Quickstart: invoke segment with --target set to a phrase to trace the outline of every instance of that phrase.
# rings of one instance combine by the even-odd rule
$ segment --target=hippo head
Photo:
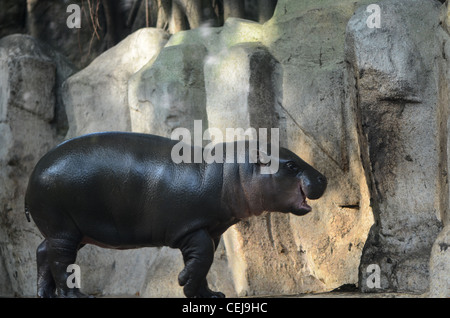
[[[285,148],[280,148],[278,156],[269,156],[263,152],[263,156],[268,156],[263,160],[257,159],[253,169],[252,178],[253,194],[250,199],[250,204],[260,205],[260,210],[269,211],[290,212],[296,215],[305,215],[313,209],[308,205],[307,199],[315,200],[321,197],[327,186],[327,181],[326,177],[312,167],[291,151]],[[261,163],[270,161],[278,160],[278,169],[275,173],[269,174],[261,174],[261,169],[265,164]],[[259,159],[262,155],[261,151],[257,151]]]

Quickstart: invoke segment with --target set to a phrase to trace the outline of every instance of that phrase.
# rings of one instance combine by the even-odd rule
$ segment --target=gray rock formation
[[[189,44],[185,45],[165,47],[160,55],[132,76],[128,85],[128,101],[130,109],[132,131],[150,133],[169,137],[172,131],[179,127],[185,127],[193,131],[194,120],[201,120],[206,123],[206,96],[203,69],[203,61],[206,55],[206,48],[198,44]]]
[[[367,188],[359,156],[353,113],[347,106],[353,97],[345,94],[346,78],[344,43],[346,24],[358,6],[364,5],[367,1],[327,1],[320,4],[313,1],[300,2],[290,1],[279,1],[273,18],[263,25],[263,43],[280,63],[283,69],[282,86],[282,99],[277,101],[285,119],[286,139],[286,146],[324,173],[329,181],[326,195],[316,202],[312,201],[313,213],[300,218],[292,217],[282,220],[283,214],[273,224],[281,224],[276,227],[272,226],[271,231],[279,250],[278,255],[282,255],[283,250],[288,250],[291,257],[289,274],[292,291],[299,292],[314,292],[331,290],[345,284],[357,284],[357,270],[361,253],[369,228],[373,221],[369,204]],[[304,261],[292,260],[293,256]],[[301,268],[301,274],[293,274]],[[292,246],[283,249],[282,246]]]
[[[22,35],[11,35],[0,39],[0,201],[0,294],[4,296],[21,295],[35,295],[36,283],[35,251],[42,238],[34,224],[26,221],[24,210],[24,197],[29,175],[40,157],[63,139],[57,132],[57,128],[61,126],[55,115],[61,108],[59,99],[62,81],[75,71],[64,58],[30,36]]]
[[[447,225],[439,234],[432,248],[430,262],[430,284],[428,296],[433,297],[450,297],[450,226]]]
[[[168,34],[161,29],[147,28],[136,31],[118,44],[98,57],[88,66],[68,79],[64,84],[63,95],[65,107],[70,124],[67,138],[73,137],[92,132],[112,130],[121,131],[131,131],[130,114],[127,105],[127,83],[132,74],[136,72],[149,61],[156,56],[167,41]]]
[[[439,25],[439,8],[441,4],[434,1],[386,1],[378,3],[381,10],[381,28],[371,28],[366,24],[370,14],[361,7],[350,20],[347,27],[347,58],[350,64],[348,76],[354,76],[354,86],[349,85],[350,93],[357,96],[355,106],[362,159],[368,182],[375,221],[364,248],[361,261],[359,286],[363,292],[377,291],[365,282],[370,274],[366,270],[370,264],[377,264],[381,270],[380,290],[422,293],[428,290],[429,276],[428,264],[433,243],[441,228],[440,214],[447,208],[448,192],[446,177],[446,156],[447,130],[441,121],[447,121],[449,104],[439,100],[439,76],[442,66],[438,61],[442,60],[442,39],[437,36]]]
[[[450,103],[450,62],[448,58],[450,55],[450,8],[448,0],[441,8],[441,24],[442,28],[439,28],[437,34],[438,38],[442,44],[442,54],[438,60],[439,70],[438,90],[439,90],[438,102],[441,106],[443,111],[440,115],[440,129],[442,129],[441,142],[443,149],[447,148],[447,153],[442,153],[441,163],[444,167],[441,175],[442,195],[440,212],[439,216],[444,226],[433,245],[430,257],[430,279],[429,296],[434,297],[450,297],[450,248],[450,215],[448,207],[448,187],[447,174],[450,169],[449,165],[450,147],[448,147],[449,138],[448,131],[450,120],[448,110]]]

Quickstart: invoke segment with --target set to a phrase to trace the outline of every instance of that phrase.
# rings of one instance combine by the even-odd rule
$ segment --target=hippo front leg
[[[225,298],[224,294],[220,292],[215,292],[210,289],[209,288],[206,277],[205,277],[199,289],[198,293],[198,297],[205,298]],[[214,251],[216,251],[218,246],[220,242],[221,236],[218,237],[213,239],[214,245]]]
[[[180,248],[182,253],[185,266],[183,270],[180,273],[178,279],[180,286],[184,286],[183,290],[186,297],[196,297],[207,298],[216,297],[220,298],[225,297],[223,293],[211,291],[208,287],[206,277],[214,259],[215,245],[214,241],[207,232],[208,231],[202,229],[192,233],[183,239]]]

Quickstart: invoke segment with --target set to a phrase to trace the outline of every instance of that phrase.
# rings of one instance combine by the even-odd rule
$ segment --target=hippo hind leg
[[[36,252],[37,268],[37,296],[41,298],[52,298],[56,297],[56,289],[55,282],[52,275],[49,262],[48,255],[48,242],[46,238],[38,247]]]
[[[67,271],[68,266],[75,263],[77,252],[81,246],[79,240],[55,238],[48,238],[47,250],[51,273],[53,277],[57,293],[57,297],[64,298],[85,298],[89,296],[81,292],[79,288],[68,286],[68,278],[72,273]]]
[[[206,230],[199,230],[187,236],[182,242],[180,249],[182,253],[185,266],[179,275],[178,280],[180,285],[184,286],[183,290],[186,297],[215,298],[222,298],[226,296],[223,293],[210,290],[207,283],[206,276],[213,262],[215,249],[215,244],[213,240],[209,235]]]

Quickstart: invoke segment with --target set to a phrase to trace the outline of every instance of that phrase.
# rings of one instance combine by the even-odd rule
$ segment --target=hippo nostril
[[[327,183],[327,181],[326,177],[322,176],[319,176],[317,179],[319,183]]]

